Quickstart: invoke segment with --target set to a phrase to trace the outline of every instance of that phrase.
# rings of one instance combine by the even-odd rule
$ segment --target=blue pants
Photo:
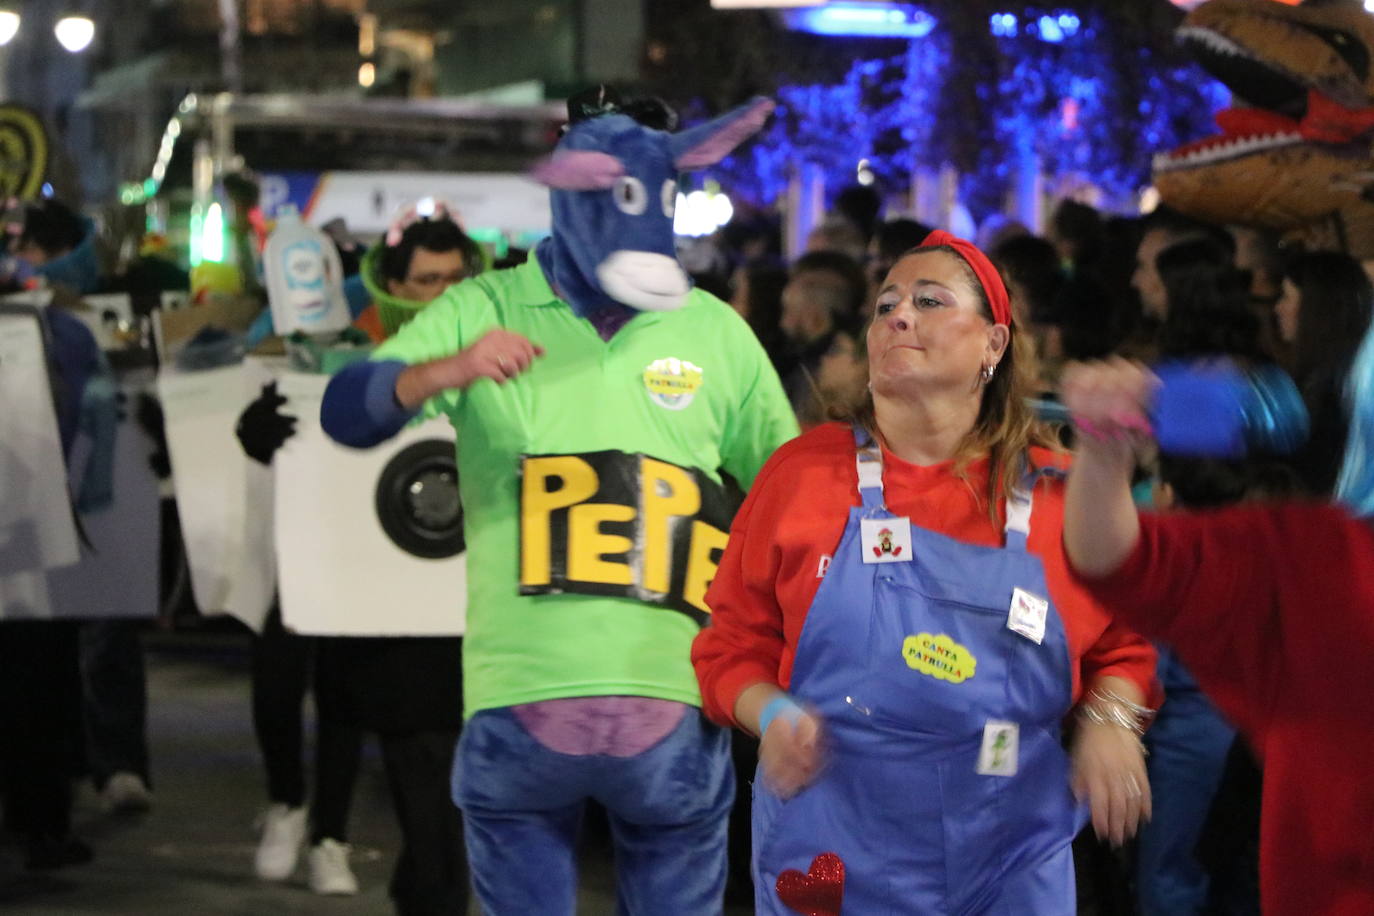
[[[1225,767],[1235,730],[1211,704],[1176,657],[1165,646],[1159,646],[1159,676],[1167,698],[1145,739],[1150,752],[1147,763],[1153,798],[1153,819],[1141,828],[1138,840],[1137,880],[1140,912],[1145,916],[1188,916],[1202,912],[1207,900],[1209,878],[1194,855]]]
[[[452,796],[464,815],[465,834],[476,895],[487,916],[571,916],[577,908],[576,844],[586,799],[594,799],[606,808],[613,834],[619,914],[692,916],[721,913],[726,870],[726,833],[735,790],[727,734],[691,710],[665,739],[637,756],[620,758],[602,755],[570,756],[549,750],[532,738],[508,708],[478,711],[464,726],[454,765]]]

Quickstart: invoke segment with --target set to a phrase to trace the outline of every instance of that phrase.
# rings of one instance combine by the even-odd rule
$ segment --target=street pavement
[[[250,717],[247,635],[230,632],[147,633],[149,737],[153,771],[153,807],[148,813],[128,818],[104,815],[89,785],[77,793],[76,832],[96,849],[93,863],[38,874],[24,870],[20,848],[11,841],[0,841],[0,912],[7,916],[79,916],[83,914],[125,914],[145,916],[263,916],[270,914],[319,914],[323,916],[385,916],[393,911],[385,887],[395,863],[398,838],[378,749],[369,741],[354,796],[350,825],[354,869],[361,891],[354,897],[320,897],[306,887],[304,855],[294,878],[283,884],[264,883],[254,877],[255,821],[265,806],[265,784]],[[615,913],[609,849],[593,837],[584,845],[578,914],[588,916]]]

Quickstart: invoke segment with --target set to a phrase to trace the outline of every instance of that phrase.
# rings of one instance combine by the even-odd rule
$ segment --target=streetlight
[[[21,18],[19,13],[9,4],[0,4],[0,46],[7,45],[16,35],[20,26]]]
[[[70,53],[79,53],[87,48],[91,43],[95,34],[95,24],[89,17],[78,14],[73,14],[62,17],[54,26],[54,33],[59,43]]]

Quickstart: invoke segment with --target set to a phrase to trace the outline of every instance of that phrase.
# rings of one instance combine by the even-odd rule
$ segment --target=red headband
[[[974,272],[988,300],[995,324],[1011,326],[1012,319],[1008,293],[999,272],[987,256],[972,243],[942,230],[933,230],[917,248],[947,246],[954,249]]]

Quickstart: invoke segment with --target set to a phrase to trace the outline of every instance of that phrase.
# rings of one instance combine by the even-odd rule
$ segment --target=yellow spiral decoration
[[[0,105],[0,197],[7,198],[32,199],[38,197],[45,178],[49,155],[48,138],[40,118],[33,112],[16,104]]]

